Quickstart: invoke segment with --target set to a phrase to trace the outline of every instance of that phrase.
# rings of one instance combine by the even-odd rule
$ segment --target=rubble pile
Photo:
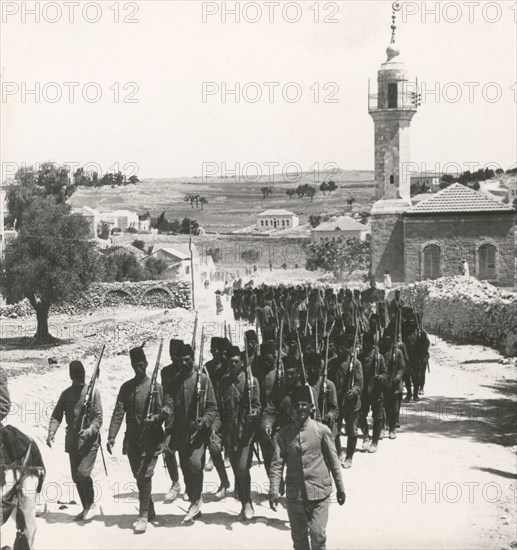
[[[486,282],[481,282],[472,277],[454,276],[416,283],[401,288],[401,296],[408,303],[412,303],[423,315],[424,328],[440,336],[463,343],[484,344],[499,350],[507,356],[517,356],[517,295],[503,291]]]

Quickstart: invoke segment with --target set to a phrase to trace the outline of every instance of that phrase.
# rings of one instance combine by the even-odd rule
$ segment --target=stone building
[[[375,123],[375,159],[376,195],[381,197],[371,208],[371,223],[372,273],[377,280],[382,280],[385,270],[389,271],[394,282],[414,282],[419,280],[459,274],[462,258],[468,261],[470,275],[497,285],[511,287],[515,280],[515,210],[488,196],[457,183],[413,205],[410,200],[409,183],[405,178],[404,162],[409,163],[409,124],[417,106],[410,107],[406,95],[399,96],[399,88],[408,84],[407,73],[404,63],[395,60],[401,52],[395,47],[394,37],[396,27],[393,23],[392,41],[387,50],[388,59],[379,69],[377,108],[373,107],[370,100],[370,113]],[[415,96],[418,104],[418,92]]]
[[[366,240],[370,231],[369,227],[359,222],[348,216],[342,216],[335,220],[323,223],[311,230],[311,242],[319,242],[323,239],[327,239],[334,240],[340,237],[344,239],[351,238],[356,238],[362,241]]]
[[[299,223],[299,219],[297,215],[290,211],[281,209],[272,209],[263,212],[258,215],[256,225],[257,229],[263,231],[269,231],[298,227]]]
[[[407,210],[403,216],[404,236],[403,240],[404,280],[408,282],[459,274],[461,259],[467,259],[470,275],[497,285],[509,287],[514,285],[515,263],[515,211],[509,206],[460,184],[456,183]]]

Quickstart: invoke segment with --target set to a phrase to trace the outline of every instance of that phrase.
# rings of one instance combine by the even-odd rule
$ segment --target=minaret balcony
[[[419,96],[414,92],[397,92],[396,94],[382,93],[369,94],[368,99],[368,112],[371,113],[379,111],[410,111],[417,112],[420,101]]]

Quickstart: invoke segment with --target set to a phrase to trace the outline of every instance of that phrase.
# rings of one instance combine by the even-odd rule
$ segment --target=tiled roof
[[[454,183],[448,187],[420,202],[408,210],[407,213],[440,213],[467,212],[512,211],[511,207],[458,183]]]
[[[368,230],[368,227],[360,223],[348,216],[343,216],[335,220],[330,222],[324,223],[316,227],[314,231],[318,232],[327,231],[333,231],[337,230],[346,231],[364,231]]]
[[[294,213],[290,211],[281,209],[273,209],[262,212],[257,216],[289,216],[294,215]]]

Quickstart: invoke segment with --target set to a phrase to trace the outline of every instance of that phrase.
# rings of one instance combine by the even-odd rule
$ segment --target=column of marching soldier
[[[178,460],[190,506],[183,523],[190,523],[200,516],[204,469],[216,468],[221,482],[216,496],[223,500],[230,486],[224,462],[229,461],[235,478],[235,497],[243,505],[238,519],[244,521],[253,519],[250,470],[254,453],[259,457],[259,446],[270,482],[269,501],[275,512],[279,497],[284,495],[295,548],[323,548],[333,477],[339,505],[346,501],[340,468],[351,468],[360,428],[363,434],[363,450],[375,454],[382,438],[396,439],[404,383],[407,391],[406,400],[417,399],[423,391],[430,343],[414,308],[405,305],[398,292],[389,304],[373,280],[364,292],[287,286],[235,288],[231,303],[235,318],[257,323],[256,329],[245,332],[243,350],[233,344],[225,323],[224,336],[210,338],[211,361],[203,362],[204,333],[202,329],[199,359],[195,363],[197,316],[191,345],[172,338],[169,348],[172,363],[161,370],[161,384],[157,382],[163,340],[151,377],[147,375],[148,362],[143,345],[129,350],[134,376],[120,387],[108,432],[107,449],[111,455],[123,420],[127,419],[122,452],[127,455],[139,491],[139,516],[134,525],[134,533],[146,532],[148,523],[156,517],[152,496],[152,476],[162,451],[172,484],[164,500],[172,501],[180,495]],[[100,445],[101,401],[96,385],[102,351],[89,384],[85,384],[85,369],[79,360],[70,362],[72,385],[61,394],[50,421],[47,443],[50,447],[64,415],[67,421],[66,450],[84,511],[74,518],[80,521],[92,519],[97,513],[91,474]],[[340,443],[343,427],[347,438],[345,450]],[[371,435],[367,419],[371,410],[373,423]],[[204,466],[207,448],[211,459]]]

